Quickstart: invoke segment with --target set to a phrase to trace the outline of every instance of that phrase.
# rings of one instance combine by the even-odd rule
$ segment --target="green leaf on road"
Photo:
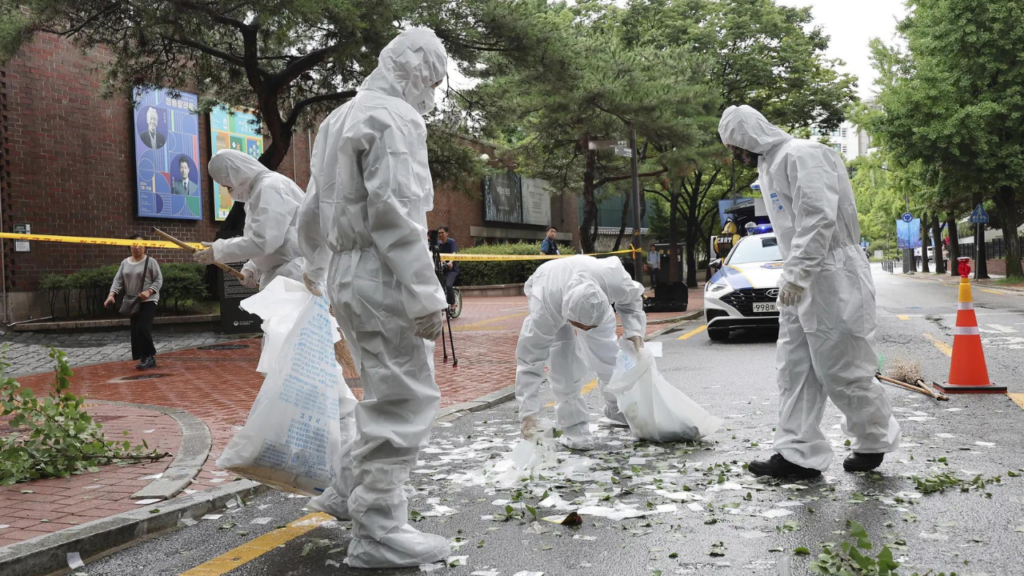
[[[794,555],[802,556],[810,554],[810,550],[805,547],[797,547],[794,551]]]

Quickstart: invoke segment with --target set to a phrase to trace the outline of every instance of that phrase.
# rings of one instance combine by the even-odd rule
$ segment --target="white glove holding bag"
[[[216,262],[213,249],[211,247],[213,243],[207,242],[202,242],[202,245],[206,247],[206,249],[198,251],[193,254],[194,260],[198,263],[204,265],[212,265]]]
[[[316,282],[311,279],[304,273],[302,279],[305,287],[307,291],[315,296],[323,296],[322,292],[318,286]]]

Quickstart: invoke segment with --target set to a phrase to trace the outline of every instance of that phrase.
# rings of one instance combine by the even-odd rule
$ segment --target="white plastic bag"
[[[321,494],[340,472],[342,444],[351,438],[353,419],[350,414],[356,405],[356,400],[347,386],[335,357],[333,344],[336,333],[326,299],[306,293],[304,302],[295,315],[289,331],[280,338],[275,358],[269,358],[269,371],[244,426],[230,442],[217,462],[218,466],[244,477],[282,490],[311,496]]]
[[[722,419],[711,415],[663,377],[657,369],[652,353],[645,348],[637,352],[631,348],[633,344],[620,340],[620,349],[614,373],[607,389],[616,396],[618,405],[634,435],[641,439],[659,442],[686,441],[696,441],[716,431],[723,423]]]

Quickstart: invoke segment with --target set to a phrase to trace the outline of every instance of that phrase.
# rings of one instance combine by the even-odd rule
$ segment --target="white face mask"
[[[426,92],[420,99],[413,104],[414,108],[422,115],[426,115],[434,109],[435,105],[435,89],[431,88],[426,91]]]

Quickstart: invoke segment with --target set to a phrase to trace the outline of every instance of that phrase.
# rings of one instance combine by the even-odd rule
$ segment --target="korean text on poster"
[[[137,104],[134,113],[137,213],[141,217],[195,220],[202,220],[202,183],[199,167],[199,146],[198,99],[196,95],[183,92],[177,93],[164,89],[136,89],[133,96]]]

